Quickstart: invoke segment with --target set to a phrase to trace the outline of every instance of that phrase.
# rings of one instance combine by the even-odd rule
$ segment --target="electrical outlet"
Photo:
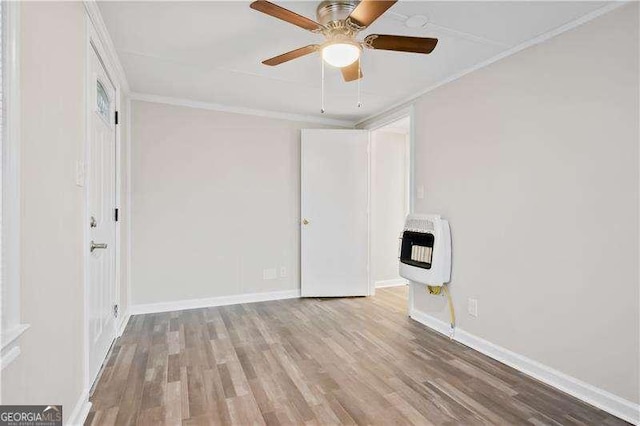
[[[473,317],[477,317],[478,315],[478,303],[477,299],[472,298],[468,298],[468,314]]]
[[[267,269],[263,269],[263,280],[272,280],[277,278],[277,272],[276,268],[269,268]]]
[[[418,185],[416,189],[416,195],[417,199],[424,199],[424,185]]]
[[[285,266],[281,266],[280,268],[280,272],[279,273],[281,278],[283,278],[287,276],[287,268]]]

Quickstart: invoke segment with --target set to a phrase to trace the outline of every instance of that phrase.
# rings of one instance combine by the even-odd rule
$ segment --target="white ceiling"
[[[366,50],[363,57],[362,107],[357,109],[357,83],[343,83],[338,69],[326,68],[326,114],[320,114],[320,55],[311,55],[274,67],[261,65],[262,60],[296,48],[321,41],[322,37],[253,10],[246,1],[221,2],[100,2],[100,8],[133,92],[241,107],[354,121],[370,116],[410,96],[525,42],[604,6],[606,2],[582,2],[512,1],[508,2],[400,1],[360,36],[372,33],[436,37],[440,42],[431,55]],[[315,20],[316,2],[280,2],[276,3]],[[408,28],[403,21],[411,15],[424,15],[430,20],[423,28]]]

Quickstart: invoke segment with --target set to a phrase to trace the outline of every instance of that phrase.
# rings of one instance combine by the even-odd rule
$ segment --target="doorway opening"
[[[380,125],[371,129],[370,138],[371,147],[370,156],[370,235],[371,295],[377,290],[382,290],[407,300],[408,296],[408,281],[400,276],[398,262],[400,237],[403,229],[405,219],[411,210],[411,154],[412,150],[411,137],[411,113]]]

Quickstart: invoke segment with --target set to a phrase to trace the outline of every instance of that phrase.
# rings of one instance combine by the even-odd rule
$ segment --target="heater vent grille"
[[[405,226],[405,230],[417,232],[429,232],[427,231],[434,232],[434,225],[432,221],[427,219],[407,219]]]

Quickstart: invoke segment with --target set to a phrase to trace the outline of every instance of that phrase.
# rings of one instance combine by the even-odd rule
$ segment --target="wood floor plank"
[[[428,425],[621,425],[626,423],[426,328],[407,317],[407,287],[377,289],[375,298],[297,299],[132,316],[122,336],[115,343],[91,397],[93,404],[85,425],[338,425],[378,425],[401,424]]]
[[[170,426],[181,425],[182,423],[181,398],[181,385],[179,381],[174,381],[167,383],[166,388],[164,406],[165,404],[165,424]]]

